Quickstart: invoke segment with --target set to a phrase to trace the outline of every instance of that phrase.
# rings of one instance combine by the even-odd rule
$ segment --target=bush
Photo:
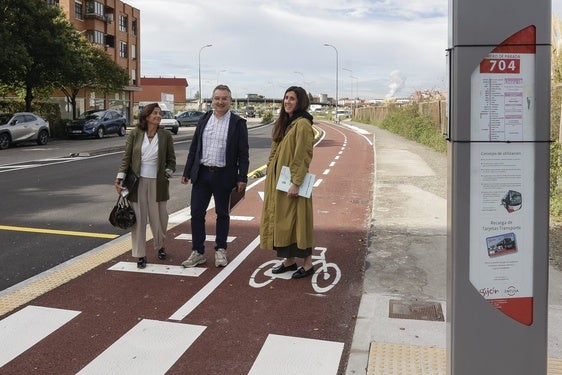
[[[562,221],[562,192],[560,187],[560,183],[562,180],[562,148],[560,143],[557,141],[551,143],[550,152],[550,215],[557,221]]]
[[[385,129],[411,140],[425,145],[441,152],[446,152],[447,147],[445,138],[440,133],[436,132],[435,128],[430,118],[419,113],[416,105],[401,106],[403,107],[394,106],[389,109],[389,114],[382,121],[379,126]]]
[[[271,123],[273,120],[273,112],[268,110],[264,112],[262,118],[262,123],[264,124]]]

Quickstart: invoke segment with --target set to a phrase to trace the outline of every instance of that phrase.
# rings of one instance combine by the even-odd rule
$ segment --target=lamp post
[[[331,47],[333,48],[336,54],[336,90],[335,103],[336,101],[335,110],[335,121],[337,124],[338,120],[338,81],[339,59],[338,52],[337,48],[333,45],[325,43],[324,46]]]
[[[212,45],[213,44],[208,44],[206,45],[201,47],[199,51],[198,67],[198,71],[199,91],[199,97],[198,110],[201,110],[202,106],[202,97],[201,78],[201,53],[204,48],[211,47]]]
[[[295,74],[297,74],[301,75],[303,82],[303,86],[306,86],[306,83],[303,73],[299,71],[294,71]]]
[[[352,76],[351,77],[351,78],[356,80],[356,91],[355,95],[353,99],[353,103],[354,103],[355,110],[357,110],[357,103],[356,101],[358,97],[358,77]],[[352,114],[354,117],[354,113],[352,110]]]
[[[219,78],[221,73],[229,71],[227,70],[220,70],[222,71],[218,71],[217,74],[217,81],[216,83],[218,87],[219,84]]]
[[[352,73],[353,73],[352,69],[344,68],[342,66],[342,70],[349,71],[350,73],[351,82],[350,80],[351,86],[351,95],[350,99],[354,98],[353,97],[353,77]],[[353,102],[351,102],[351,112],[353,115]]]

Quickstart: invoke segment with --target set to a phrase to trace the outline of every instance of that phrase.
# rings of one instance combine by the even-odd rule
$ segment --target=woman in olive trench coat
[[[312,127],[312,116],[306,111],[309,106],[309,100],[306,91],[300,87],[291,86],[286,90],[280,115],[275,124],[265,183],[265,191],[260,230],[260,248],[276,250],[279,257],[285,258],[281,264],[271,271],[276,274],[290,271],[294,271],[292,278],[300,278],[312,275],[314,271],[312,263],[313,229],[313,218],[312,197],[306,198],[298,195],[298,191],[308,170],[313,154],[314,133]],[[288,192],[277,190],[276,187],[282,166],[288,166],[291,173],[291,185]],[[304,258],[303,267],[298,268],[295,258]]]

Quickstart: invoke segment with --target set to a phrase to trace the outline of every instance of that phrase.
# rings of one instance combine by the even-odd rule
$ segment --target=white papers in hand
[[[276,189],[282,191],[287,192],[291,184],[291,175],[290,170],[288,166],[282,166]],[[303,197],[310,198],[315,180],[315,175],[307,173],[304,179],[302,184],[300,185],[298,194]]]

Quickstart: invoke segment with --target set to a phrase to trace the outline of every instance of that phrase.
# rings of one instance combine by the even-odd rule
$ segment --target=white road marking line
[[[155,264],[147,263],[146,268],[142,269],[137,268],[136,262],[118,262],[107,270],[118,271],[135,272],[140,273],[159,274],[177,276],[199,277],[207,268],[203,267],[184,268],[183,266],[179,266],[159,264]]]
[[[233,221],[250,221],[254,220],[254,217],[252,216],[230,216],[230,220]]]
[[[186,240],[191,241],[192,239],[192,234],[188,233],[183,233],[185,234],[181,234],[175,237],[175,239],[180,240]],[[214,242],[216,238],[216,236],[214,235],[206,235],[206,241],[209,242]],[[227,239],[227,243],[229,243],[235,240],[237,238],[233,236],[228,236]]]
[[[259,195],[263,202],[264,200],[264,193],[265,192],[262,191],[258,192]]]
[[[80,313],[80,311],[67,310],[30,305],[0,321],[0,368],[70,321]]]
[[[320,374],[324,375],[337,374],[340,360],[345,343],[285,336],[284,336],[269,334],[248,375],[257,375],[266,374],[270,375],[305,374]]]
[[[165,374],[203,332],[207,327],[197,325],[185,324],[144,319],[109,347],[79,372],[77,374]]]
[[[173,213],[173,214],[169,215],[169,220],[168,225],[173,224],[177,225],[185,222],[191,220],[190,207],[187,207],[185,208]]]
[[[324,179],[317,179],[314,185],[312,186],[314,187],[318,187],[320,185],[323,180]]]
[[[168,318],[171,320],[181,321],[183,319],[189,314],[211,294],[251,253],[259,244],[261,238],[258,236],[235,258],[231,261],[229,261],[228,265],[220,272],[208,283],[202,288],[190,299],[171,316]]]
[[[323,173],[323,175],[325,175],[329,174],[330,170],[331,169],[325,169]]]
[[[336,163],[334,161],[330,163],[329,166],[330,167],[334,167]]]
[[[340,156],[338,154],[336,157],[335,155],[335,160],[339,160]]]

